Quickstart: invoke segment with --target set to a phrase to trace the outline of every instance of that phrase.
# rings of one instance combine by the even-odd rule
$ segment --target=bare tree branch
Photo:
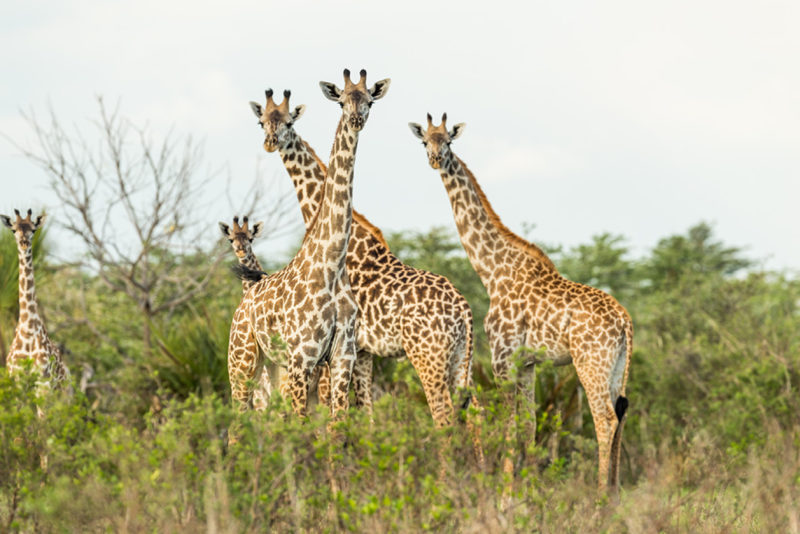
[[[45,171],[64,211],[63,227],[83,244],[86,254],[82,267],[94,273],[112,291],[123,293],[135,304],[144,317],[142,336],[147,352],[150,348],[150,326],[159,314],[173,312],[204,292],[228,250],[209,238],[208,228],[217,221],[199,221],[194,218],[204,210],[198,208],[202,191],[214,176],[212,172],[199,177],[198,169],[201,159],[201,148],[189,137],[179,139],[170,131],[160,139],[155,140],[146,127],[138,127],[120,115],[119,104],[110,107],[98,96],[99,117],[91,123],[95,127],[86,133],[75,127],[74,132],[65,130],[51,105],[46,120],[40,120],[34,113],[23,114],[35,135],[34,148],[22,147],[11,141],[27,158]],[[275,230],[282,230],[281,221],[290,211],[281,199],[268,218]],[[253,210],[261,201],[260,191],[247,196]],[[99,330],[87,319],[80,319],[81,323],[99,336]],[[199,255],[207,257],[207,261],[191,261]],[[123,355],[120,344],[111,343]]]

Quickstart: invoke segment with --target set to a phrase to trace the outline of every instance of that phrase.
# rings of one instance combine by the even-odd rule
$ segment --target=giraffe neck
[[[352,225],[352,205],[353,167],[359,132],[352,130],[342,117],[339,123],[325,179],[321,205],[314,220],[310,223],[303,246],[326,271],[339,273],[344,267],[346,253]],[[338,278],[335,276],[327,281],[332,284]]]
[[[19,324],[37,322],[38,318],[38,309],[35,291],[33,260],[32,245],[23,250],[18,247],[19,269],[19,303],[20,319]],[[19,326],[16,331],[21,332]],[[29,327],[27,331],[33,331]]]
[[[450,151],[442,162],[440,173],[447,191],[462,244],[471,263],[490,295],[495,291],[493,282],[496,272],[504,266],[515,268],[521,259],[533,263],[534,271],[541,273],[555,271],[553,264],[541,250],[514,234],[504,226],[486,198],[475,178],[459,158]]]
[[[314,151],[294,130],[289,129],[289,141],[280,148],[280,155],[288,173],[293,182],[301,209],[305,225],[309,228],[318,210],[321,200],[326,173],[326,168]]]
[[[263,271],[260,263],[250,247],[245,256],[239,259],[239,263],[244,266],[250,269],[256,270]],[[243,294],[247,292],[256,282],[251,280],[243,279],[242,284]]]

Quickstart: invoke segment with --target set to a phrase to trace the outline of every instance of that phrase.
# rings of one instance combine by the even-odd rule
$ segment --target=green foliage
[[[620,301],[626,301],[636,290],[641,278],[634,262],[626,258],[629,250],[623,245],[625,238],[605,233],[593,237],[590,244],[576,246],[566,253],[558,252],[552,256],[560,272],[571,280],[601,289],[613,295]]]
[[[728,276],[752,265],[752,261],[746,259],[741,256],[741,250],[735,247],[726,247],[720,242],[713,240],[712,228],[706,223],[701,223],[690,228],[686,236],[679,235],[671,236],[661,240],[655,248],[650,259],[644,262],[644,270],[652,290],[671,289],[680,283],[699,282],[710,276]]]
[[[228,323],[208,314],[208,309],[203,314],[187,315],[165,325],[163,331],[156,331],[158,354],[154,359],[153,365],[159,385],[171,393],[184,398],[192,394],[208,394],[212,392],[222,396],[229,392],[227,365],[228,338],[230,327]]]
[[[47,280],[37,288],[51,331],[71,348],[68,362],[78,382],[85,364],[95,371],[83,393],[37,395],[32,376],[12,380],[0,369],[0,531],[216,531],[247,532],[273,531],[557,531],[788,531],[800,496],[800,403],[796,390],[800,380],[800,279],[755,270],[740,250],[721,244],[704,223],[680,235],[666,237],[644,258],[632,259],[621,237],[604,234],[569,250],[550,249],[555,264],[568,278],[608,290],[627,307],[635,323],[634,353],[627,393],[630,403],[623,442],[622,492],[618,506],[596,497],[596,443],[591,415],[572,367],[536,366],[534,406],[524,404],[512,424],[520,441],[510,510],[500,511],[508,407],[504,399],[510,385],[494,384],[482,324],[488,300],[455,235],[442,229],[388,236],[394,252],[406,262],[447,276],[471,302],[476,320],[476,373],[480,411],[470,407],[487,458],[485,469],[476,464],[466,426],[435,430],[417,376],[407,361],[376,360],[376,382],[386,394],[375,401],[374,425],[358,410],[333,426],[322,407],[304,422],[289,414],[286,403],[275,400],[264,413],[235,413],[229,402],[226,365],[227,336],[232,313],[241,296],[241,285],[223,266],[214,272],[206,293],[151,322],[155,350],[148,356],[142,345],[143,319],[134,302],[111,291],[96,278],[71,266],[46,266]],[[170,258],[169,264],[189,271],[203,266],[201,255]],[[0,315],[1,332],[13,331],[13,316]],[[239,442],[227,448],[226,433],[231,428]],[[444,447],[445,467],[439,465],[439,447]],[[16,273],[11,303],[16,306]]]

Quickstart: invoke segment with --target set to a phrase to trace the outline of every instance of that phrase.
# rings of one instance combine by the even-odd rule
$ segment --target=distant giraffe
[[[523,354],[520,371],[530,383],[525,386],[532,392],[534,365],[547,359],[558,365],[573,363],[586,394],[594,421],[599,448],[599,467],[598,486],[602,492],[610,485],[615,492],[619,482],[619,458],[623,423],[628,401],[624,396],[632,348],[633,326],[627,311],[611,296],[597,289],[570,281],[562,277],[542,250],[508,230],[494,211],[473,175],[451,149],[451,142],[463,132],[464,124],[457,124],[448,132],[445,113],[439,126],[434,126],[429,113],[427,131],[415,123],[410,123],[411,131],[425,144],[430,166],[439,170],[450,200],[460,238],[471,263],[489,294],[490,306],[484,324],[491,346],[493,371],[499,382],[512,379],[513,354],[522,346],[538,352]],[[513,475],[511,458],[504,461],[504,471]],[[510,405],[516,406],[512,398],[506,398]]]
[[[359,133],[366,123],[372,103],[385,95],[390,83],[388,79],[380,81],[368,90],[366,86],[366,72],[362,70],[359,82],[353,84],[346,69],[344,91],[329,83],[320,82],[324,94],[341,104],[342,114],[337,129],[325,183],[321,208],[307,231],[299,251],[286,267],[264,279],[260,279],[245,295],[234,315],[229,344],[229,373],[233,398],[242,409],[251,406],[252,398],[249,383],[256,380],[264,357],[269,357],[287,368],[293,408],[301,416],[306,414],[309,379],[314,367],[329,360],[331,371],[331,412],[334,418],[348,408],[349,383],[356,354],[355,333],[357,317],[357,308],[345,266],[345,256],[351,232],[353,168]],[[285,343],[285,350],[276,351],[272,341],[276,335]]]
[[[263,277],[267,276],[263,269],[252,248],[252,243],[255,238],[261,235],[264,227],[264,222],[258,222],[249,227],[248,216],[243,217],[243,224],[240,225],[238,216],[234,216],[232,226],[219,221],[220,231],[230,243],[241,265],[255,272],[264,272]],[[263,411],[267,406],[272,390],[271,378],[279,378],[281,391],[285,397],[289,398],[288,385],[285,374],[279,372],[280,367],[270,364],[264,364],[258,385],[253,392],[253,405],[256,410]],[[330,375],[328,365],[315,367],[312,383],[318,384],[318,392],[321,402],[328,404],[330,396]],[[257,282],[247,278],[242,278],[243,295]]]
[[[440,427],[451,424],[454,411],[450,391],[457,387],[467,394],[461,403],[470,400],[473,331],[472,314],[467,301],[445,277],[405,265],[391,252],[380,230],[354,209],[352,230],[346,260],[349,277],[360,311],[357,335],[360,362],[367,361],[365,373],[354,373],[355,383],[371,381],[371,354],[383,357],[408,357],[420,377],[436,425]],[[281,104],[274,103],[272,89],[267,89],[265,107],[251,101],[251,107],[265,133],[264,147],[269,152],[279,151],[283,162],[295,186],[303,217],[307,225],[312,225],[321,203],[326,169],[313,150],[295,131],[294,124],[304,112],[304,105],[289,109],[290,90],[284,91]],[[355,388],[369,395],[369,387]],[[368,396],[362,401],[372,403]]]
[[[16,219],[13,223],[9,216],[0,215],[0,221],[14,233],[17,245],[19,264],[19,319],[15,332],[15,336],[6,360],[8,371],[14,373],[23,370],[23,361],[28,359],[32,361],[33,369],[41,375],[39,382],[40,387],[48,388],[68,381],[70,374],[62,359],[61,351],[49,337],[43,320],[39,312],[39,308],[35,294],[32,237],[44,222],[45,215],[38,216],[34,222],[31,218],[32,210],[28,210],[26,218],[22,218],[19,211],[15,209]]]

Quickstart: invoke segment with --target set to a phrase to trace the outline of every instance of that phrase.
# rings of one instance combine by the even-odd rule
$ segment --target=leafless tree
[[[52,108],[46,121],[39,121],[33,113],[23,114],[37,136],[33,148],[17,145],[24,155],[43,169],[49,175],[51,187],[61,202],[62,225],[83,244],[86,251],[84,266],[93,272],[112,290],[122,293],[134,302],[144,318],[142,336],[145,354],[149,355],[152,346],[151,327],[155,318],[180,308],[204,291],[228,250],[217,240],[209,240],[209,227],[217,221],[196,220],[203,213],[201,191],[215,175],[208,172],[198,177],[201,158],[200,148],[190,137],[178,138],[171,132],[158,141],[153,138],[146,127],[138,127],[120,115],[118,106],[111,110],[98,97],[99,119],[94,122],[96,130],[87,135],[78,129],[66,132]],[[278,206],[269,212],[276,214],[270,221],[276,230],[286,209]],[[260,200],[259,191],[254,191],[250,198],[251,209]]]

